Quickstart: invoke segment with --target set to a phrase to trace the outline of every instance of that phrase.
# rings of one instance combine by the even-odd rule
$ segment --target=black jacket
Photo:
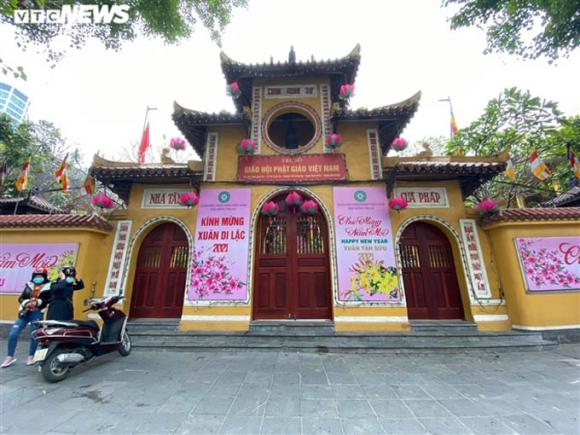
[[[74,312],[72,300],[74,291],[84,289],[84,283],[80,279],[73,283],[68,283],[64,280],[60,279],[50,285],[51,296],[46,319],[49,320],[62,320],[60,321],[72,320],[74,316]]]

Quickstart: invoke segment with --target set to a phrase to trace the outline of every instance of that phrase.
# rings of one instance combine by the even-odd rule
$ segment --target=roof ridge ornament
[[[288,62],[292,64],[296,63],[296,56],[293,45],[292,47],[291,45],[290,51],[288,57]]]

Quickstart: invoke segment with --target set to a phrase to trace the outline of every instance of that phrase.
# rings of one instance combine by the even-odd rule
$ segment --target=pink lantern
[[[342,145],[342,138],[340,134],[333,133],[326,136],[325,143],[328,148],[336,149],[337,148]]]
[[[303,213],[311,215],[314,215],[318,213],[318,205],[315,201],[311,200],[307,200],[302,204],[301,209]]]
[[[178,200],[180,205],[189,207],[193,207],[199,203],[199,199],[198,195],[194,192],[187,192],[180,194],[180,195]]]
[[[170,142],[169,147],[174,150],[177,151],[185,150],[186,148],[186,142],[184,139],[177,137],[170,139]]]
[[[242,140],[238,146],[238,152],[243,155],[252,155],[256,152],[257,148],[257,145],[252,139],[246,138]]]
[[[355,88],[354,84],[344,84],[340,86],[339,94],[339,98],[342,100],[347,100],[354,95],[354,92]]]
[[[405,198],[401,197],[394,197],[389,199],[388,204],[389,204],[389,208],[396,210],[397,212],[403,209],[407,208],[408,204],[407,200]]]
[[[104,209],[111,209],[115,206],[113,200],[104,193],[100,193],[95,195],[94,195],[92,199],[92,204],[97,207]]]
[[[236,99],[241,96],[241,90],[238,83],[237,82],[233,82],[229,84],[228,84],[226,88],[226,93]]]
[[[265,203],[262,208],[261,213],[264,215],[272,217],[277,215],[279,211],[279,207],[277,203],[273,201],[271,201]]]
[[[480,215],[484,216],[489,215],[495,214],[499,212],[499,205],[497,201],[493,199],[489,198],[486,198],[479,202],[478,206],[477,207],[479,211]]]
[[[392,141],[391,146],[395,151],[402,151],[406,149],[408,145],[408,141],[401,137],[397,137]]]
[[[288,206],[295,207],[299,207],[302,205],[303,201],[302,197],[298,192],[294,191],[293,191],[289,193],[285,199],[285,201]]]

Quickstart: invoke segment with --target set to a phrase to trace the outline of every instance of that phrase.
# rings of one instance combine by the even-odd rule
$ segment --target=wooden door
[[[463,307],[450,243],[444,233],[435,226],[422,222],[414,222],[404,230],[399,245],[408,315],[410,319],[464,319]]]
[[[187,266],[189,259],[189,252],[188,241],[185,233],[178,225],[171,223],[164,223],[153,229],[145,238],[139,251],[131,301],[131,308],[130,315],[134,318],[179,318],[182,313],[186,280]]]
[[[280,213],[275,217],[260,216],[257,226],[253,309],[254,319],[330,319],[332,315],[330,291],[328,241],[328,231],[326,222],[321,212],[313,216],[305,215],[296,210],[288,210],[284,201],[285,194],[274,199],[280,206]]]

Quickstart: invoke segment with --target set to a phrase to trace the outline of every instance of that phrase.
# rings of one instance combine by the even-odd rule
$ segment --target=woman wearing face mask
[[[50,289],[51,293],[51,298],[47,314],[47,320],[59,320],[61,321],[72,320],[74,316],[73,303],[73,292],[85,288],[82,279],[76,277],[76,271],[74,267],[70,266],[65,266],[59,274],[59,279],[51,285]]]
[[[14,356],[16,349],[18,336],[23,329],[30,323],[31,334],[36,328],[32,323],[42,319],[43,314],[42,311],[47,305],[50,294],[50,284],[46,268],[41,268],[34,271],[30,281],[26,285],[18,300],[20,304],[18,318],[10,330],[8,341],[8,352],[6,358],[0,366],[3,368],[11,366],[16,360]],[[27,365],[34,365],[33,357],[38,343],[33,339],[31,335],[27,363]]]

